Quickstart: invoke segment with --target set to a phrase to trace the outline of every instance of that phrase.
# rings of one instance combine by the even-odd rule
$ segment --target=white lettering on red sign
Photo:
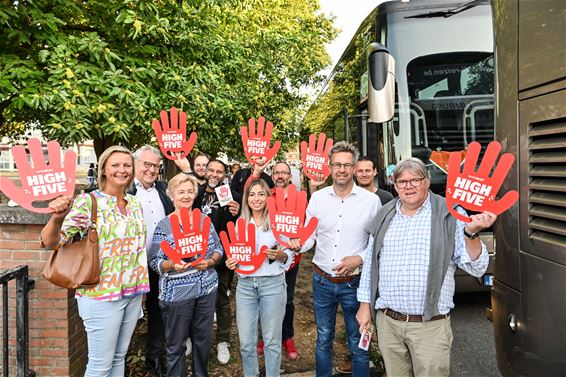
[[[230,252],[233,258],[240,262],[251,262],[251,255],[252,251],[251,247],[247,246],[230,246]]]
[[[180,250],[183,255],[194,254],[202,250],[202,245],[203,239],[202,235],[196,235],[178,239],[177,243]]]
[[[452,196],[453,198],[478,206],[482,206],[485,197],[489,196],[493,187],[490,186],[477,181],[459,177],[456,179],[454,192]]]
[[[33,196],[52,194],[65,191],[65,186],[66,176],[64,172],[58,172],[56,173],[49,173],[38,175],[28,176],[27,179],[28,186],[32,187]]]

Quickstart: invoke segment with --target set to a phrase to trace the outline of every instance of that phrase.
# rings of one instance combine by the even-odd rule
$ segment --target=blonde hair
[[[241,216],[248,225],[252,221],[253,216],[248,204],[248,199],[252,188],[259,185],[268,198],[271,196],[271,191],[269,187],[265,181],[261,179],[251,181],[245,189],[243,197]],[[256,224],[256,228],[266,231],[270,229],[270,222],[268,214],[267,204],[263,211],[262,218],[262,224]]]
[[[99,159],[98,172],[98,180],[100,189],[104,191],[107,180],[106,176],[104,171],[106,163],[110,156],[115,153],[124,153],[129,155],[132,161],[132,174],[123,191],[126,192],[129,190],[132,183],[135,175],[134,166],[134,158],[130,150],[126,147],[119,145],[115,145],[117,146],[112,146],[103,151]]]
[[[175,189],[180,185],[187,182],[191,182],[195,191],[195,197],[198,193],[198,182],[196,178],[192,175],[187,174],[183,173],[179,173],[169,180],[167,188],[167,192],[168,196],[172,199]]]

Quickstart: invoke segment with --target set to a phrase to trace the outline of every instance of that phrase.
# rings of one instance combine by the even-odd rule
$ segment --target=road
[[[452,347],[451,360],[451,377],[500,377],[495,356],[495,347],[492,323],[485,317],[485,309],[490,306],[490,293],[467,293],[455,295],[455,308],[452,312],[451,317],[454,338]]]

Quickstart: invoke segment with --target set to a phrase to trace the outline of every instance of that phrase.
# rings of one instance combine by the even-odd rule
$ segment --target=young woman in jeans
[[[79,312],[87,334],[88,352],[88,361],[85,377],[124,377],[125,358],[137,321],[142,315],[142,294],[149,291],[149,283],[145,245],[146,229],[140,205],[136,197],[126,193],[134,177],[134,160],[129,150],[121,146],[112,146],[103,152],[99,160],[98,180],[100,189],[93,192],[97,205],[97,224],[101,275],[100,282],[97,286],[85,289],[77,289],[75,294]],[[90,194],[81,194],[74,199],[68,196],[61,196],[50,202],[49,206],[54,212],[41,234],[41,243],[52,249],[59,244],[68,242],[79,233],[85,233],[89,225],[92,205]]]
[[[250,274],[239,274],[238,282],[236,290],[236,316],[244,374],[246,377],[259,375],[258,355],[256,350],[258,335],[258,320],[261,321],[262,336],[264,340],[265,372],[267,377],[279,376],[280,370],[282,339],[282,324],[285,313],[286,297],[285,269],[290,265],[293,259],[293,251],[280,249],[271,230],[267,207],[267,199],[270,195],[270,190],[267,184],[262,180],[255,180],[248,184],[244,192],[241,217],[245,220],[246,224],[253,223],[256,228],[256,253],[260,252],[262,246],[266,245],[269,249],[265,251],[268,256],[258,270]],[[228,268],[235,269],[238,261],[234,258],[230,258],[225,261]]]

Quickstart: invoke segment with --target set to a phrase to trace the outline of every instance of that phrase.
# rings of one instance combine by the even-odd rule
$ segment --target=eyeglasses
[[[273,171],[273,175],[289,175],[292,173],[285,171]]]
[[[159,169],[159,164],[155,164],[148,161],[143,161],[141,160],[139,161],[143,163],[144,168],[149,169],[153,168],[157,170]]]
[[[338,162],[330,164],[331,167],[337,170],[343,168],[347,170],[352,170],[355,165],[351,163],[339,163]]]
[[[395,184],[397,188],[407,188],[409,183],[413,187],[417,188],[421,186],[422,182],[425,178],[421,178],[415,178],[408,180],[399,180],[395,181]]]

